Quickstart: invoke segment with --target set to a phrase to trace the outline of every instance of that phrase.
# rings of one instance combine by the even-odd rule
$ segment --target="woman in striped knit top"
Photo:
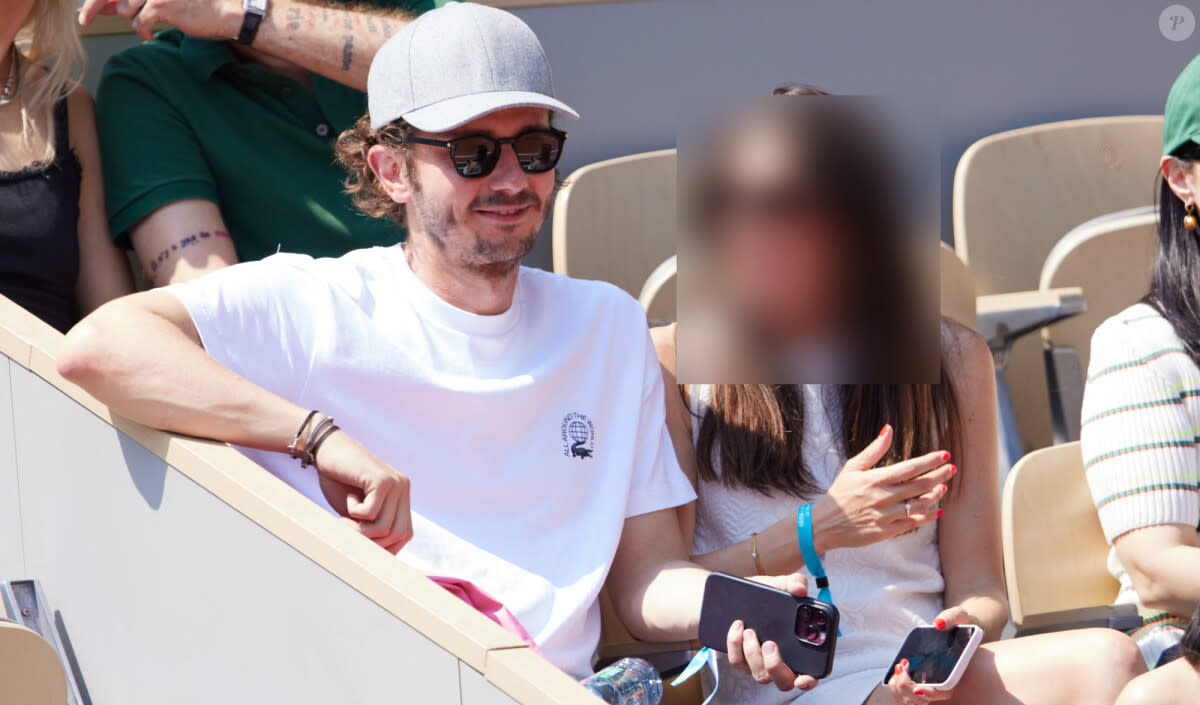
[[[1082,448],[1088,479],[1103,529],[1112,547],[1108,566],[1121,585],[1119,602],[1137,602],[1145,622],[1133,635],[1151,668],[1175,656],[1189,617],[1200,603],[1200,329],[1200,234],[1196,204],[1200,197],[1200,84],[1199,56],[1186,67],[1171,89],[1165,111],[1158,255],[1150,292],[1145,299],[1104,322],[1094,333],[1083,410]]]

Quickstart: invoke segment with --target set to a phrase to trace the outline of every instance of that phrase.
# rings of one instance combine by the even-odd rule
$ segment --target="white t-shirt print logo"
[[[577,412],[569,412],[563,419],[561,426],[561,438],[563,445],[563,456],[571,458],[586,459],[591,458],[594,450],[594,442],[595,434],[593,422],[584,414]]]

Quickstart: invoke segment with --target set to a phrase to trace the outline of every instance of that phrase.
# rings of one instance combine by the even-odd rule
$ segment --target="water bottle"
[[[654,667],[645,660],[637,658],[624,658],[617,661],[582,681],[582,685],[610,705],[658,705],[662,697],[662,682],[660,676]]]

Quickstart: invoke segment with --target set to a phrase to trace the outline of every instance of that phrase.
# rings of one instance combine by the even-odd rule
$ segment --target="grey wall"
[[[86,705],[137,705],[230,703],[516,705],[515,701],[462,661],[228,505],[30,371],[0,353],[0,579],[33,578],[41,580],[74,659]],[[0,677],[21,677],[0,664]]]
[[[552,60],[559,94],[583,113],[581,121],[566,126],[572,135],[562,165],[565,173],[599,159],[674,145],[676,127],[716,106],[765,93],[782,80],[810,82],[833,92],[927,96],[930,119],[940,122],[943,237],[949,239],[949,199],[954,167],[963,150],[975,140],[995,132],[1039,122],[1109,114],[1160,112],[1169,86],[1183,65],[1200,50],[1200,32],[1179,43],[1168,41],[1158,30],[1158,16],[1170,2],[1163,0],[1006,0],[1000,3],[947,0],[644,0],[633,2],[537,8],[517,12],[536,30]],[[549,264],[549,240],[544,236],[530,263]]]

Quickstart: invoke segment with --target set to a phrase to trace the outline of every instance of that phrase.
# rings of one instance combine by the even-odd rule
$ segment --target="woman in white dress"
[[[768,668],[778,661],[778,648],[770,642],[744,652],[762,656],[754,662],[720,660],[719,703],[833,705],[955,703],[1113,703],[1125,683],[1145,669],[1135,644],[1121,632],[1099,628],[996,642],[1008,620],[1001,562],[995,390],[990,352],[976,333],[945,320],[940,325],[941,382],[937,384],[803,385],[676,385],[676,327],[653,330],[667,386],[667,421],[681,465],[696,486],[699,501],[680,510],[685,537],[692,537],[694,560],[711,569],[746,576],[807,572],[798,546],[795,519],[798,507],[811,501],[814,535],[844,626],[831,676],[809,692],[798,692],[782,679],[771,689]],[[704,243],[742,288],[722,291],[723,300],[759,333],[803,329],[809,340],[838,337],[828,329],[853,297],[830,287],[862,284],[820,277],[823,270],[854,274],[838,258],[856,235],[855,220],[878,216],[877,208],[838,208],[838,204],[877,203],[868,178],[857,178],[844,167],[870,173],[861,151],[821,162],[820,153],[837,157],[840,131],[820,133],[820,120],[797,127],[776,113],[745,120],[713,142],[719,151],[692,183],[720,180],[721,197],[709,202]],[[968,622],[984,628],[986,640],[952,692],[914,683],[903,666],[886,687],[880,683],[910,629],[931,624],[943,630]],[[862,187],[854,193],[806,193],[819,174],[827,183]],[[757,644],[757,635],[736,626],[729,641]],[[773,350],[818,349],[778,340]],[[766,136],[772,140],[770,150],[745,146]]]

